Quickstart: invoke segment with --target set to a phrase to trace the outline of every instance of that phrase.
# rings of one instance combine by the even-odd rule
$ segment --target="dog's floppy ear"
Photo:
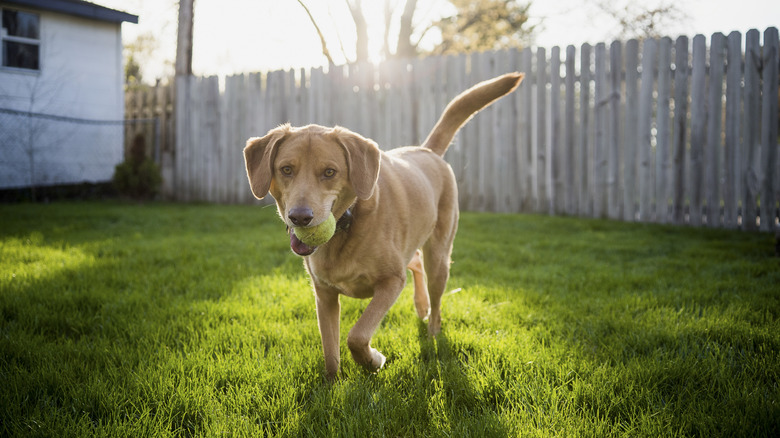
[[[351,131],[345,128],[339,127],[335,127],[331,134],[336,141],[341,145],[345,152],[347,160],[349,180],[358,198],[362,200],[369,199],[373,194],[378,178],[380,163],[380,150],[375,142]]]
[[[249,182],[253,194],[256,198],[261,199],[267,195],[270,188],[273,172],[273,160],[276,154],[277,147],[289,132],[289,125],[283,125],[268,132],[265,136],[260,138],[254,137],[248,140],[244,149],[244,155]]]

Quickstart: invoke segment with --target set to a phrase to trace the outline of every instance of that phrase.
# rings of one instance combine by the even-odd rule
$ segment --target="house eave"
[[[138,24],[138,16],[105,7],[84,1],[76,0],[4,0],[2,3],[55,12],[101,21],[117,23],[126,22]]]

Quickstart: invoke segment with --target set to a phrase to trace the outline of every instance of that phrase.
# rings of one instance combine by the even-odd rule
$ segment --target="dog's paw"
[[[428,333],[430,337],[434,337],[440,334],[441,330],[441,317],[437,316],[431,315],[428,320]]]
[[[385,365],[386,361],[386,357],[381,353],[375,349],[371,348],[371,362],[367,367],[371,372],[376,371],[380,369]]]
[[[418,316],[421,320],[425,320],[429,315],[430,311],[430,307],[426,295],[426,301],[421,301],[423,300],[418,301],[417,297],[415,297],[415,306]]]

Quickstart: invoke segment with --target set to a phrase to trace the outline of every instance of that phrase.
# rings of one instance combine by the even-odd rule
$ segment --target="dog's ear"
[[[353,189],[359,199],[364,200],[369,199],[373,194],[377,182],[380,165],[380,152],[379,148],[375,142],[351,131],[345,128],[335,127],[331,134],[335,140],[341,145],[345,152],[349,169],[348,170],[349,179]]]
[[[252,192],[256,198],[261,199],[268,194],[273,174],[273,161],[278,147],[281,142],[289,132],[289,125],[283,125],[268,132],[265,136],[260,138],[254,137],[248,140],[244,149],[244,155],[246,166],[247,174]]]

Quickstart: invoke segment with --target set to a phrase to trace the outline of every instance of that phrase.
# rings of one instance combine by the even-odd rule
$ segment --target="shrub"
[[[118,192],[122,195],[137,199],[152,199],[159,191],[162,181],[161,173],[159,167],[153,160],[147,158],[140,162],[130,161],[126,161],[116,166],[113,178],[113,183]]]

